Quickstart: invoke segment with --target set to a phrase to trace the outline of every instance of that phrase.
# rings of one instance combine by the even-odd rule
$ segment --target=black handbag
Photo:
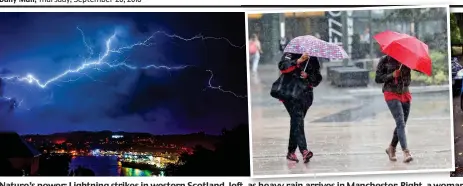
[[[293,74],[281,74],[277,80],[273,83],[270,91],[270,95],[275,98],[281,100],[285,101],[290,100],[295,100],[300,99],[302,98],[302,94],[308,89],[308,83],[303,81],[307,81],[298,77],[293,77]]]

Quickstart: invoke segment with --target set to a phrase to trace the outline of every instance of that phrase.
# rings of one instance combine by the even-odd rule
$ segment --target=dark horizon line
[[[214,134],[208,133],[204,131],[195,132],[187,133],[166,134],[155,134],[148,132],[132,132],[118,131],[106,130],[92,131],[78,130],[74,130],[76,131],[61,132],[49,133],[45,134],[35,133],[22,134],[17,132],[11,131],[0,131],[1,132],[8,132],[17,133],[21,136],[51,136],[59,134],[65,134],[76,133],[81,132],[92,133],[109,132],[117,134],[118,133],[137,134],[149,134],[155,136],[168,136],[183,135],[187,135],[203,133],[206,135],[216,136],[220,136],[220,134]]]
[[[65,132],[57,132],[44,134],[36,133],[32,133],[22,134],[22,133],[10,130],[0,130],[0,133],[15,133],[21,136],[30,135],[43,135],[41,136],[49,135],[53,135],[62,133],[66,133],[85,132],[93,133],[104,132],[109,132],[116,133],[120,132],[125,133],[129,133],[136,134],[134,133],[149,134],[155,136],[168,135],[172,136],[177,135],[188,135],[193,134],[204,133],[205,135],[220,136],[222,132],[224,129],[229,131],[242,126],[248,126],[248,131],[249,129],[249,123],[240,123],[240,124],[230,127],[223,127],[219,132],[215,133],[210,133],[205,131],[201,131],[186,133],[165,134],[154,134],[150,132],[128,132],[122,131],[102,130],[95,131],[87,130],[72,130]]]

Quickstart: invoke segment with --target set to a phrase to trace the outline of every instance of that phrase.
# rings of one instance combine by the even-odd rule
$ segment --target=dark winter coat
[[[302,55],[300,54],[284,53],[278,65],[280,71],[289,75],[294,78],[301,78],[301,73],[307,63],[308,63],[308,65],[305,71],[308,75],[307,80],[306,78],[303,82],[307,84],[306,92],[309,93],[313,92],[313,87],[315,87],[319,85],[322,80],[322,76],[320,72],[320,65],[317,57],[311,57],[308,61],[301,63],[298,68],[296,60],[297,61]],[[301,96],[305,96],[308,94],[305,94]]]
[[[411,80],[411,69],[403,65],[400,68],[401,64],[398,61],[391,57],[386,55],[381,58],[377,66],[376,75],[375,79],[376,83],[383,83],[383,92],[392,92],[401,94],[409,91],[409,87]],[[396,78],[393,77],[393,71],[400,69],[401,75]]]

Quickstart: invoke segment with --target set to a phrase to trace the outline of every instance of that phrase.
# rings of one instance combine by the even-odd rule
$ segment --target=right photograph
[[[462,92],[463,66],[462,67],[463,61],[463,44],[462,40],[463,36],[463,13],[451,13],[450,16],[451,43],[451,55],[452,75],[453,109],[454,117],[453,115],[454,122],[455,162],[455,171],[451,173],[451,176],[458,177],[463,177],[463,168],[462,170],[463,162],[463,144],[460,137],[463,137],[463,128],[462,124],[463,118],[463,96]]]
[[[296,175],[344,175],[382,173],[403,173],[449,171],[454,169],[453,132],[451,95],[461,91],[462,66],[452,61],[452,75],[450,75],[450,53],[455,57],[462,54],[462,44],[454,44],[455,38],[461,39],[457,24],[457,14],[453,15],[449,25],[449,6],[394,7],[356,8],[323,11],[310,9],[304,11],[248,12],[248,44],[250,81],[252,176],[257,177],[274,177]],[[452,52],[450,52],[448,32],[452,24]],[[461,88],[456,91],[450,91],[450,77],[455,89],[456,83]],[[459,129],[455,128],[455,141],[457,145]]]

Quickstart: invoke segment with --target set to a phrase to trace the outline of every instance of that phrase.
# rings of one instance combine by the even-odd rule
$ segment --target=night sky
[[[0,130],[12,130],[22,134],[45,134],[81,130],[94,131],[105,130],[135,132],[147,132],[155,134],[168,134],[189,133],[203,131],[207,133],[218,134],[222,128],[231,128],[239,124],[247,123],[248,117],[247,98],[237,98],[232,94],[206,88],[211,74],[207,70],[212,70],[214,74],[212,85],[246,96],[246,49],[242,46],[246,43],[245,32],[244,13],[0,13],[0,77],[25,76],[29,73],[43,82],[70,69],[74,69],[85,63],[97,60],[103,56],[106,46],[105,41],[116,33],[111,45],[113,49],[143,41],[157,31],[164,31],[169,34],[176,34],[187,39],[199,34],[206,37],[226,37],[236,48],[223,39],[198,39],[186,41],[157,34],[148,42],[150,46],[138,46],[120,53],[113,52],[103,61],[113,64],[124,62],[133,66],[162,65],[169,66],[192,65],[182,70],[149,69],[143,70],[133,70],[123,67],[113,68],[103,65],[89,67],[79,73],[71,73],[41,88],[34,84],[12,80],[5,80],[4,97],[15,97],[19,105],[12,114],[3,114],[0,120]],[[85,38],[79,30],[84,32]]]

